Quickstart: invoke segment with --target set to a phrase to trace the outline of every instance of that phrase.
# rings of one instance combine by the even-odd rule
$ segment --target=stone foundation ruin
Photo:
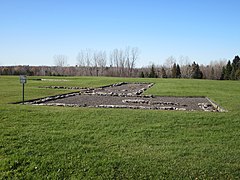
[[[104,86],[99,88],[89,88],[71,87],[55,86],[39,87],[42,88],[65,89],[69,89],[78,90],[78,92],[64,94],[28,101],[24,104],[36,105],[43,106],[41,105],[52,106],[77,107],[84,107],[107,108],[118,108],[141,109],[170,110],[187,111],[200,111],[221,112],[225,111],[215,103],[206,97],[163,97],[151,95],[143,95],[143,92],[150,88],[155,84],[151,83],[132,83],[120,82],[122,83],[113,84],[108,86]]]

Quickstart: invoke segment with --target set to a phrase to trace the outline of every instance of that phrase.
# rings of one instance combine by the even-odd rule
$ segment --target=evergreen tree
[[[149,72],[145,72],[145,77],[149,77]]]
[[[200,70],[199,65],[194,62],[193,61],[192,68],[191,78],[196,79],[202,79],[203,75],[202,71]]]
[[[220,80],[224,80],[226,70],[225,66],[223,66],[221,74]]]
[[[165,70],[162,66],[161,73],[161,77],[163,78],[167,78],[167,75]]]
[[[181,78],[181,72],[180,67],[177,63],[176,72],[176,76],[177,78]]]
[[[141,71],[140,76],[140,78],[144,78],[145,76],[144,77],[144,73],[145,72]]]
[[[239,56],[235,56],[235,58],[233,60],[232,65],[232,69],[230,77],[230,79],[235,80],[236,78],[236,73],[239,68],[240,60]]]
[[[154,64],[152,64],[150,72],[148,77],[151,78],[157,78],[157,74],[156,73]]]
[[[229,60],[226,67],[224,75],[224,79],[227,80],[229,80],[231,75],[232,71],[231,61]]]
[[[236,72],[236,76],[235,74],[236,80],[240,80],[240,67]]]
[[[172,78],[177,78],[177,68],[176,63],[174,63],[172,69]]]
[[[238,68],[239,64],[240,66],[239,62],[240,64],[240,60],[239,56],[235,56],[234,60],[233,58],[232,66],[236,68]]]
[[[231,71],[229,79],[231,80],[235,80],[236,79],[235,75],[236,71],[235,68],[232,68],[232,71]]]

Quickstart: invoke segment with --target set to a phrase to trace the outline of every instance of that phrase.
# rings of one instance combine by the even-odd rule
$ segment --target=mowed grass
[[[144,110],[112,109],[44,107],[10,104],[21,100],[21,86],[19,82],[19,77],[12,77],[0,76],[0,177],[4,179],[98,179],[196,179],[236,179],[240,178],[240,92],[240,81],[217,81],[173,79],[135,79],[96,77],[61,77],[57,79],[66,79],[70,81],[42,81],[28,80],[26,87],[26,100],[51,95],[72,92],[68,90],[39,89],[38,86],[56,85],[89,87],[95,87],[120,82],[155,82],[154,86],[145,93],[166,96],[207,96],[229,111],[224,113],[198,112],[187,112]],[[42,77],[46,78],[53,79],[53,77]],[[33,79],[38,77],[28,77]]]

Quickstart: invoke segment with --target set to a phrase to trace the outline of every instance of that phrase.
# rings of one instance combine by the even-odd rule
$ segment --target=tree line
[[[222,75],[222,70],[224,66],[225,66],[227,61],[224,59],[217,60],[215,61],[211,61],[209,65],[200,65],[194,61],[191,63],[190,59],[187,57],[183,57],[183,56],[178,59],[178,64],[176,58],[172,57],[172,56],[167,59],[163,65],[158,65],[152,64],[146,68],[141,68],[140,77],[144,78],[184,78],[201,79],[205,79],[220,80]]]
[[[187,78],[198,79],[202,79],[203,77],[203,73],[200,69],[198,64],[194,62],[192,63],[194,64],[188,66],[189,70],[188,71],[189,74],[184,74],[182,77],[182,74],[181,69],[179,64],[174,63],[171,68],[167,68],[163,66],[159,68],[158,66],[157,69],[153,63],[149,69],[145,69],[145,74],[143,70],[140,74],[141,79],[142,78],[146,77],[149,78],[183,78],[181,77]],[[185,68],[187,67],[182,67]],[[169,73],[166,72],[168,71]]]
[[[130,77],[153,78],[183,78],[204,79],[227,80],[240,80],[240,59],[238,55],[231,61],[221,60],[213,61],[208,65],[200,65],[194,61],[192,63],[188,57],[181,57],[177,60],[172,56],[166,59],[163,65],[157,65],[152,63],[148,66],[137,68],[136,63],[139,59],[140,52],[138,48],[127,47],[124,49],[114,49],[107,54],[106,51],[101,51],[86,49],[79,51],[76,58],[76,66],[67,66],[67,55],[56,55],[53,57],[55,66],[0,66],[0,75],[20,75],[24,74],[30,76],[99,76],[122,77]]]

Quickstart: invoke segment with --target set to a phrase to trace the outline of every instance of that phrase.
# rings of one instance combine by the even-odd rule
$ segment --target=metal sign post
[[[24,104],[24,87],[27,82],[27,77],[24,75],[20,75],[20,82],[23,86],[22,93],[23,100],[22,98],[22,104]]]

